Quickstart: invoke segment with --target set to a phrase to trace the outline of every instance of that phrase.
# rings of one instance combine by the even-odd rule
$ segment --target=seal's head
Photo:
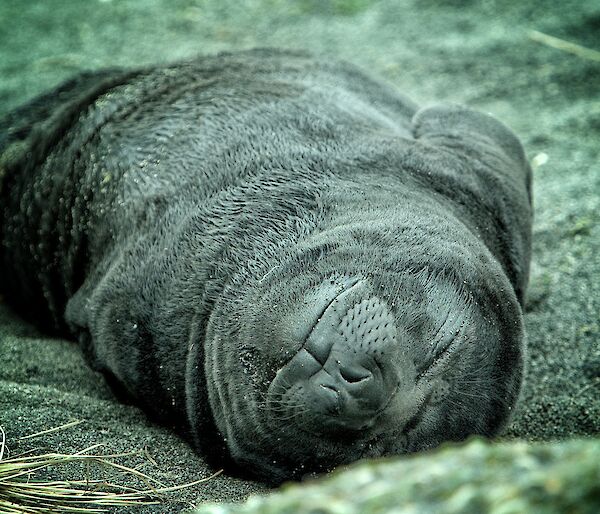
[[[520,309],[511,288],[496,264],[484,273],[488,278],[472,292],[458,270],[429,267],[411,268],[382,258],[374,267],[367,248],[346,253],[332,245],[312,249],[281,265],[260,280],[222,295],[214,308],[206,330],[204,371],[212,415],[234,461],[263,478],[275,482],[367,457],[412,452],[433,447],[446,440],[460,440],[471,434],[494,435],[505,424],[518,395],[522,372],[522,330]],[[188,373],[199,366],[193,354]],[[190,420],[194,427],[194,405],[189,405]]]
[[[505,424],[518,395],[522,371],[521,327],[518,315],[508,328],[502,310],[470,294],[450,275],[425,269],[374,274],[334,272],[325,277],[317,270],[295,274],[274,274],[271,281],[256,285],[251,298],[231,299],[216,307],[208,327],[204,368],[212,413],[233,460],[265,479],[278,481],[366,457],[409,452],[430,448],[446,440],[460,440],[471,434],[494,435]]]

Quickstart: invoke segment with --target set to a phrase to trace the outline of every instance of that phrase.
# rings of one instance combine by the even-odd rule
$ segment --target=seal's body
[[[516,136],[492,117],[453,105],[422,108],[346,64],[317,61],[301,53],[257,50],[135,71],[109,70],[82,75],[7,116],[0,124],[2,283],[4,294],[27,318],[78,338],[93,364],[113,378],[150,411],[174,423],[185,422],[196,445],[213,457],[224,449],[234,461],[269,480],[279,480],[368,456],[416,451],[473,434],[493,435],[504,425],[518,396],[523,370],[523,328],[521,308],[528,276],[531,222],[530,170]]]

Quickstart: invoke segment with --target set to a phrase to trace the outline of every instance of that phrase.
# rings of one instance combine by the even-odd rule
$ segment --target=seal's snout
[[[372,294],[366,281],[354,281],[349,283],[341,293],[325,302],[322,313],[310,331],[301,350],[278,372],[270,387],[269,395],[275,408],[281,415],[295,418],[298,423],[311,432],[320,434],[352,430],[360,430],[373,426],[377,418],[384,410],[397,390],[401,371],[395,356],[398,351],[394,318],[385,302]]]

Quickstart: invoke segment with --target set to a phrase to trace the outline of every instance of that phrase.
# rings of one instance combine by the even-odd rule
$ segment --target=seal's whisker
[[[462,377],[453,381],[456,385],[479,386],[485,385],[489,385],[491,382],[490,378],[486,377],[482,378],[463,379]]]
[[[473,393],[473,394],[457,389],[456,391],[455,389],[455,394],[465,397],[469,398],[478,399],[486,399],[486,400],[490,398],[490,395],[486,393],[477,394]]]
[[[458,408],[456,409],[462,410],[467,404],[459,400],[455,400],[451,399],[449,396],[445,398],[445,402],[446,402],[456,407]]]

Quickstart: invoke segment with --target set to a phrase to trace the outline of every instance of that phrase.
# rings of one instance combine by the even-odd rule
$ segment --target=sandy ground
[[[600,50],[600,4],[595,0],[563,2],[392,0],[249,0],[148,0],[32,1],[4,0],[0,4],[0,114],[80,70],[106,66],[161,62],[220,50],[265,46],[303,48],[333,57],[347,59],[383,77],[422,104],[443,100],[461,102],[496,115],[519,133],[529,155],[538,165],[534,177],[535,213],[533,266],[526,317],[529,346],[529,371],[521,405],[505,437],[529,440],[549,440],[600,434],[600,63],[544,46],[529,39],[529,30],[536,30]],[[100,376],[87,368],[74,343],[46,338],[11,312],[5,302],[0,303],[0,423],[5,429],[13,453],[33,448],[73,451],[104,442],[107,453],[147,447],[157,464],[146,463],[143,469],[168,484],[187,482],[211,474],[206,465],[172,431],[151,424],[137,408],[118,403]],[[264,489],[258,484],[229,477],[221,477],[176,496],[183,502],[234,500]],[[86,423],[67,431],[21,442],[17,438],[76,419],[85,419]],[[155,507],[156,512],[178,511],[183,504]]]

